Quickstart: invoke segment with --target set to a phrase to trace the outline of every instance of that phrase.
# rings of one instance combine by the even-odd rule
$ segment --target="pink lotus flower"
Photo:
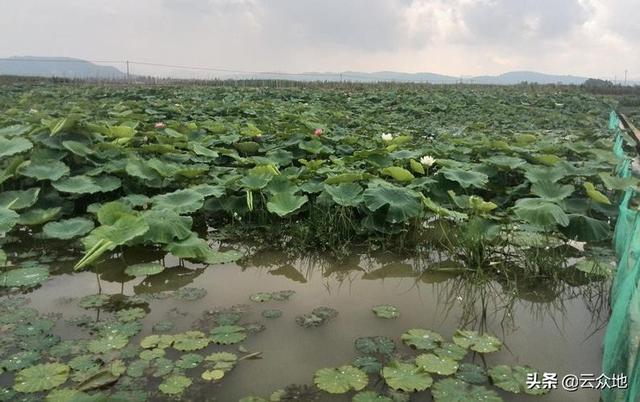
[[[162,129],[166,128],[166,124],[162,122],[159,122],[155,123],[154,127],[157,129]]]
[[[316,128],[314,132],[314,136],[320,137],[322,135],[323,131],[321,128]]]

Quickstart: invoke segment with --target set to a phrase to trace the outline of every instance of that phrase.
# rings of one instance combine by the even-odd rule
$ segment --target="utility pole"
[[[130,80],[130,69],[129,62],[127,59],[126,64],[126,79],[128,83]]]

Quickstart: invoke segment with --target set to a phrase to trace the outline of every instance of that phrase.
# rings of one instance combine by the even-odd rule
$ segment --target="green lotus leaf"
[[[108,128],[108,135],[113,137],[122,138],[129,138],[134,136],[136,132],[137,131],[133,128],[128,126],[121,125],[119,126],[112,126]]]
[[[199,261],[205,262],[214,261],[219,257],[219,253],[211,249],[207,241],[198,237],[194,232],[190,236],[183,240],[170,243],[165,247],[166,250],[175,256],[181,258],[193,259]]]
[[[157,171],[151,168],[146,160],[139,158],[130,158],[127,162],[125,169],[126,173],[130,176],[140,179],[152,184],[158,183],[158,187],[161,185],[163,178]]]
[[[48,222],[56,218],[61,211],[61,207],[55,207],[51,208],[43,209],[38,208],[30,209],[21,213],[19,218],[18,223],[22,225],[33,226],[40,225]]]
[[[364,189],[357,183],[341,183],[343,184],[333,185],[325,184],[324,189],[331,197],[333,201],[342,206],[349,207],[354,207],[360,204],[363,200],[362,194]]]
[[[41,354],[36,351],[23,351],[17,353],[6,359],[0,362],[0,366],[5,370],[10,371],[14,371],[21,370],[32,365],[41,359]]]
[[[108,295],[102,294],[97,294],[95,295],[88,295],[81,298],[77,306],[87,309],[92,308],[99,308],[104,306],[108,303],[110,299]]]
[[[146,313],[142,308],[136,307],[134,308],[125,309],[118,311],[116,315],[118,320],[122,322],[130,322],[137,321],[145,317]]]
[[[272,298],[272,293],[268,292],[258,292],[253,294],[248,298],[252,301],[257,302],[263,302],[270,301]]]
[[[26,393],[34,393],[49,390],[58,387],[67,381],[70,369],[68,365],[57,363],[49,363],[36,365],[22,370],[16,375],[15,382],[13,387],[15,391]]]
[[[205,380],[206,381],[216,381],[222,379],[225,375],[225,371],[217,369],[212,369],[214,370],[206,370],[201,374],[201,378]]]
[[[82,392],[78,390],[74,389],[57,389],[52,391],[46,396],[45,401],[48,402],[58,402],[81,401],[85,398],[89,398],[89,396]]]
[[[306,195],[299,196],[291,192],[279,192],[272,196],[267,203],[267,208],[269,212],[274,213],[281,217],[288,215],[296,211],[309,200]]]
[[[204,262],[214,265],[217,264],[223,264],[237,261],[245,256],[245,254],[239,251],[233,250],[229,250],[224,252],[218,251],[212,251],[209,255]]]
[[[568,197],[572,194],[575,189],[573,185],[562,185],[558,183],[544,180],[540,180],[533,184],[531,188],[531,193],[540,197],[548,201],[554,202],[558,202]]]
[[[94,153],[94,151],[82,142],[68,140],[62,142],[62,146],[74,154],[81,157],[85,157]]]
[[[567,226],[569,223],[569,218],[562,208],[551,202],[542,199],[534,198],[524,198],[519,200],[515,203],[514,212],[519,218],[531,224],[543,227],[549,227],[557,224],[561,226]]]
[[[415,361],[416,365],[420,367],[426,371],[431,373],[435,373],[441,375],[449,375],[453,374],[457,371],[458,367],[458,363],[454,360],[447,357],[442,357],[434,355],[435,354],[422,354],[417,356]]]
[[[48,238],[67,240],[84,235],[93,230],[94,226],[93,221],[80,217],[47,223],[43,228],[44,235]]]
[[[67,193],[78,194],[91,194],[103,192],[110,192],[117,189],[121,186],[121,181],[117,177],[107,176],[93,177],[81,175],[64,178],[54,182],[52,182],[53,187],[59,191]]]
[[[201,355],[192,353],[190,354],[186,354],[182,355],[180,359],[176,361],[175,366],[184,369],[192,369],[198,366],[204,359]]]
[[[4,233],[9,232],[18,222],[20,216],[14,211],[10,209],[0,206],[0,235]]]
[[[375,374],[379,373],[382,368],[382,364],[376,357],[372,356],[358,356],[352,362],[354,366],[362,370],[368,374]]]
[[[178,190],[174,192],[160,195],[153,197],[153,208],[159,210],[170,210],[179,214],[186,214],[195,212],[201,208],[202,208],[204,201],[203,195],[196,191],[189,189],[185,189],[183,190]]]
[[[353,397],[352,402],[393,402],[392,399],[386,396],[377,394],[376,392],[370,391],[363,391],[365,392],[360,392]]]
[[[489,158],[483,159],[483,161],[496,166],[507,169],[514,170],[528,163],[523,159],[516,157],[512,157],[504,155],[497,155]]]
[[[239,400],[238,402],[269,402],[268,400],[261,397],[253,396],[248,396]]]
[[[381,171],[383,175],[389,176],[398,181],[403,182],[407,182],[412,180],[415,178],[411,172],[401,167],[394,166],[390,166],[383,169]]]
[[[152,365],[155,369],[152,376],[157,378],[160,377],[164,377],[174,372],[174,364],[172,360],[162,357],[160,357],[153,360]]]
[[[222,325],[212,329],[210,332],[210,340],[215,343],[223,345],[234,344],[238,343],[244,340],[247,336],[245,332],[245,328],[239,326],[231,325]]]
[[[495,337],[488,334],[484,334],[480,335],[477,331],[461,330],[457,330],[453,337],[454,343],[464,348],[469,348],[474,351],[481,353],[497,352],[502,346],[502,342]]]
[[[610,226],[608,222],[592,218],[585,215],[575,214],[569,214],[569,225],[561,230],[568,238],[588,242],[595,242],[605,240],[610,238],[611,234]]]
[[[26,190],[10,191],[0,193],[0,207],[7,208],[13,210],[19,210],[23,209],[28,208],[35,204],[38,198],[40,192],[40,188],[35,187]]]
[[[152,328],[153,332],[166,332],[172,330],[175,326],[174,322],[170,320],[162,320],[155,323],[154,323]]]
[[[96,213],[98,221],[103,225],[112,225],[120,218],[127,215],[133,215],[134,213],[133,209],[125,203],[118,201],[113,201],[101,205]]]
[[[585,273],[592,275],[604,277],[611,277],[613,273],[611,264],[605,261],[598,259],[585,259],[578,262],[575,266],[576,269]]]
[[[467,349],[460,346],[454,343],[444,343],[438,348],[434,349],[434,354],[440,357],[446,357],[456,361],[460,361],[465,357],[467,353]]]
[[[402,335],[401,339],[405,344],[416,349],[423,350],[433,350],[439,346],[444,340],[441,335],[429,330],[421,329],[411,329]]]
[[[32,148],[33,144],[28,140],[24,138],[20,137],[16,137],[8,139],[4,136],[0,136],[0,158],[2,158],[24,152]]]
[[[368,383],[368,378],[365,372],[352,366],[346,365],[338,368],[324,368],[316,371],[314,378],[314,382],[318,388],[326,392],[334,394],[340,394],[348,392],[352,390],[358,391],[364,388]]]
[[[411,170],[417,173],[424,175],[425,173],[424,166],[419,162],[414,159],[410,159],[410,164]]]
[[[534,159],[538,162],[544,165],[549,166],[553,166],[557,164],[561,161],[563,160],[563,159],[553,154],[537,154],[539,155],[534,155]]]
[[[216,158],[220,155],[218,153],[200,144],[193,142],[188,143],[188,148],[193,151],[196,155],[204,156],[210,158]]]
[[[400,315],[400,313],[396,306],[390,305],[379,305],[373,307],[372,310],[377,317],[387,319],[398,318]]]
[[[208,362],[213,362],[214,364],[213,368],[217,370],[228,371],[232,369],[235,365],[238,360],[238,358],[235,354],[227,352],[216,352],[207,356],[205,359]]]
[[[608,173],[601,172],[598,174],[603,183],[608,190],[622,191],[626,190],[630,188],[635,188],[637,189],[640,184],[640,180],[637,178],[632,176],[628,177],[621,177],[613,176]]]
[[[542,388],[539,384],[531,388],[527,385],[527,376],[531,373],[536,373],[536,370],[530,367],[524,366],[512,366],[501,365],[491,368],[488,372],[495,386],[511,393],[524,393],[534,395],[541,395],[549,392],[549,389]]]
[[[105,387],[116,382],[119,378],[121,374],[115,374],[113,370],[109,367],[98,371],[78,384],[77,389],[81,391],[88,391],[94,389]]]
[[[435,383],[432,388],[432,394],[435,402],[502,402],[503,400],[496,392],[481,386],[472,385],[456,379],[450,378],[446,378]]]
[[[149,361],[139,359],[141,360],[136,360],[130,363],[126,370],[127,375],[133,378],[138,378],[143,376],[146,370],[149,366]]]
[[[261,314],[264,318],[271,319],[276,319],[281,317],[283,313],[282,310],[274,309],[266,309],[268,310],[263,310]]]
[[[93,353],[106,353],[116,349],[122,349],[127,345],[129,341],[128,337],[118,334],[100,337],[92,340],[87,344],[87,350]]]
[[[85,354],[87,355],[83,355],[77,356],[67,362],[68,366],[75,371],[88,371],[97,368],[101,365],[98,363],[97,358],[93,355]]]
[[[197,331],[187,331],[187,332],[180,334],[174,336],[173,348],[177,350],[184,351],[192,351],[202,349],[209,345],[209,340],[203,332]]]
[[[361,337],[356,339],[355,343],[355,347],[360,353],[367,354],[380,354],[390,356],[395,350],[395,344],[392,339],[382,336],[377,336],[375,337]]]
[[[174,335],[151,335],[142,339],[140,343],[141,347],[146,349],[153,348],[158,348],[163,349],[168,347],[172,345],[175,339]]]
[[[396,186],[389,183],[370,184],[364,192],[364,198],[365,204],[369,210],[376,211],[383,207],[388,206],[387,215],[386,220],[392,223],[404,222],[411,218],[416,217],[421,211],[421,205],[418,197],[416,193],[406,188]]]
[[[168,377],[159,385],[159,389],[162,393],[170,395],[176,395],[181,393],[192,384],[192,380],[187,377],[180,375],[173,375]]]
[[[139,356],[141,360],[150,362],[156,359],[159,359],[164,357],[166,353],[166,350],[162,348],[153,348],[155,349],[150,349],[144,350],[140,352]]]
[[[7,261],[7,257],[5,252],[1,249],[0,250],[0,267],[2,267],[6,266]]]
[[[55,181],[68,174],[70,170],[68,166],[61,161],[53,160],[44,160],[40,161],[28,161],[19,166],[17,170],[18,174],[36,179],[41,181],[46,180]]]
[[[554,166],[553,168],[535,165],[532,165],[525,167],[525,177],[532,183],[536,183],[540,181],[552,182],[556,182],[564,178],[568,175],[568,171],[564,167],[560,166]]]
[[[240,181],[240,183],[244,188],[255,191],[265,188],[274,176],[273,174],[267,173],[258,173],[250,172],[249,174],[243,177]]]
[[[458,370],[455,375],[455,377],[465,382],[473,384],[485,384],[488,380],[487,374],[484,368],[479,366],[475,364],[467,363],[461,363]]]
[[[471,186],[478,188],[484,188],[484,187],[488,181],[488,177],[486,174],[476,171],[468,171],[456,168],[445,167],[440,169],[439,173],[441,173],[449,180],[454,181],[460,184],[463,188],[467,188]]]
[[[382,369],[382,376],[389,387],[395,390],[409,392],[413,392],[422,391],[428,388],[432,385],[433,381],[432,377],[427,372],[413,364],[392,361],[390,364]]]
[[[589,182],[585,182],[583,185],[585,189],[587,196],[594,201],[600,204],[611,205],[610,201],[604,194],[597,190],[593,184]]]
[[[42,267],[34,267],[30,268],[19,268],[0,273],[0,287],[32,287],[40,284],[46,281],[49,276],[49,269]]]
[[[142,264],[137,264],[129,266],[125,269],[125,274],[132,276],[148,276],[158,274],[164,270],[164,266],[160,264],[154,263],[140,263]]]
[[[189,301],[193,301],[198,300],[206,296],[207,292],[205,288],[186,287],[182,287],[173,293],[173,297],[178,300]]]

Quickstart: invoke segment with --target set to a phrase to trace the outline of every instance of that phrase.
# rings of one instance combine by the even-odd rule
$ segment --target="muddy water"
[[[196,400],[236,401],[247,395],[267,397],[275,390],[290,384],[311,384],[316,369],[344,365],[357,355],[353,345],[355,339],[362,336],[386,335],[395,340],[401,351],[405,350],[399,341],[400,334],[411,328],[432,329],[449,339],[457,328],[483,329],[498,336],[505,344],[501,351],[487,355],[484,362],[477,356],[474,362],[491,366],[499,364],[528,365],[560,375],[600,372],[602,328],[606,314],[602,293],[605,286],[596,285],[543,287],[536,292],[520,291],[528,300],[516,297],[495,281],[487,281],[482,284],[445,274],[416,273],[417,262],[388,255],[357,255],[342,263],[318,256],[293,259],[277,252],[256,255],[245,265],[227,264],[205,268],[200,266],[178,266],[180,262],[170,257],[164,259],[167,269],[153,280],[127,277],[120,274],[126,263],[116,259],[102,265],[98,270],[104,273],[64,273],[54,276],[30,295],[32,306],[43,312],[62,312],[65,319],[88,313],[73,302],[74,298],[98,293],[131,295],[175,289],[181,286],[205,288],[206,297],[193,301],[157,298],[149,301],[150,312],[145,318],[143,332],[134,338],[133,342],[150,333],[153,322],[169,319],[176,324],[175,333],[191,327],[208,311],[240,304],[249,305],[240,323],[258,322],[266,325],[266,330],[251,335],[243,344],[249,351],[262,351],[262,359],[243,361],[219,383],[198,388],[195,384],[184,398]],[[524,397],[501,393],[505,401],[598,401],[598,393],[593,391],[568,392],[557,390],[543,397]],[[307,329],[296,325],[294,318],[319,306],[328,306],[340,311],[337,317],[319,328]],[[255,292],[286,290],[295,290],[296,294],[288,301],[251,302],[248,297]],[[386,320],[375,317],[370,308],[379,304],[394,304],[402,313],[398,319]],[[59,324],[55,330],[65,338],[82,336],[74,328]],[[282,318],[264,319],[260,313],[265,309],[282,309]],[[323,393],[319,400],[351,400],[345,397],[332,398]],[[414,395],[413,401],[431,400],[429,395]],[[222,348],[236,352],[236,345]],[[97,320],[100,313],[91,312]],[[148,385],[155,389],[155,382]]]

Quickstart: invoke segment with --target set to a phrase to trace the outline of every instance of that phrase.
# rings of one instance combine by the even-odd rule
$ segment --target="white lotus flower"
[[[424,155],[426,156],[421,157],[420,162],[423,166],[430,167],[436,162],[436,159],[429,155]]]
[[[383,141],[388,142],[392,141],[393,139],[393,135],[389,133],[383,133],[381,136]]]

